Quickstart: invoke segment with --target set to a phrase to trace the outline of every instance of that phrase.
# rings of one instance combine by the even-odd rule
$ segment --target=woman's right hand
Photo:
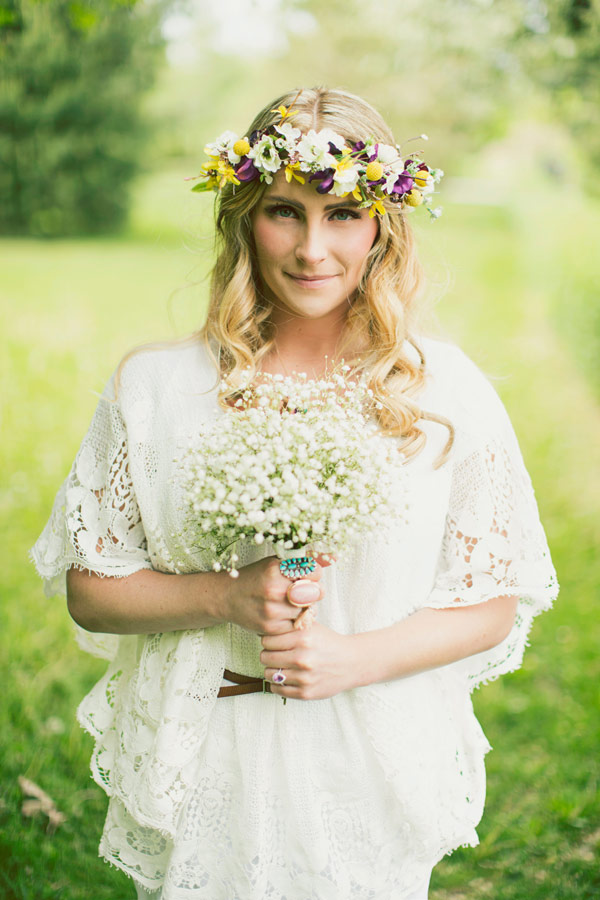
[[[294,583],[280,573],[278,557],[269,557],[239,569],[239,576],[234,579],[227,576],[230,583],[225,602],[225,618],[247,630],[260,634],[281,634],[291,631],[300,612],[299,607],[311,606],[322,598],[322,589],[319,583],[323,567],[318,562],[314,571],[299,582]],[[289,602],[288,596],[295,602]]]
[[[200,572],[177,575],[146,569],[121,577],[102,577],[86,569],[70,568],[67,573],[67,595],[70,614],[81,627],[92,632],[124,634],[141,634],[205,628],[229,621],[258,634],[281,634],[292,630],[301,606],[314,604],[321,596],[320,580],[322,569],[330,561],[317,557],[315,571],[301,582],[294,583],[280,574],[278,558],[271,557],[240,569],[238,579],[233,579],[225,572]],[[289,595],[298,605],[289,602]]]

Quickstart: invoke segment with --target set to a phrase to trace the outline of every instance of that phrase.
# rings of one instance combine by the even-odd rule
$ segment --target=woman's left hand
[[[328,698],[358,685],[354,678],[357,666],[353,636],[340,634],[315,621],[310,628],[274,635],[266,635],[262,637],[263,650],[260,655],[261,664],[265,665],[265,679],[271,683],[271,692],[293,699],[311,700]],[[273,684],[273,675],[281,668],[286,678],[285,684]]]

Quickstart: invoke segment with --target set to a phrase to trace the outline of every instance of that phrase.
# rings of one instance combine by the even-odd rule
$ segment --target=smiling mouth
[[[323,283],[338,276],[335,275],[304,276],[286,272],[285,274],[295,281],[307,284],[316,284]]]

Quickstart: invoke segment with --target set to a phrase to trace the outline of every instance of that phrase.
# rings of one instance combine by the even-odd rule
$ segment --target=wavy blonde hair
[[[422,410],[413,398],[425,381],[425,357],[414,336],[419,299],[424,280],[422,268],[418,260],[413,232],[405,217],[392,202],[385,203],[388,213],[379,220],[379,233],[367,257],[355,299],[350,306],[339,352],[350,350],[345,359],[357,371],[365,371],[376,401],[382,406],[376,410],[380,429],[386,434],[400,438],[402,451],[408,457],[416,456],[425,446],[426,436],[419,426],[421,419],[436,422],[449,429],[449,439],[434,466],[443,464],[455,439],[453,425],[444,417]],[[232,397],[245,369],[256,375],[262,359],[274,348],[275,336],[271,315],[272,307],[263,290],[255,253],[252,214],[267,185],[255,180],[235,190],[229,184],[219,193],[216,209],[218,255],[212,273],[207,321],[200,333],[217,355],[218,367],[232,388],[221,392],[220,401],[224,406]],[[378,112],[363,99],[343,90],[318,88],[290,91],[267,104],[250,125],[247,135],[280,122],[276,107],[294,105],[293,125],[304,132],[329,127],[340,134],[351,144],[368,136],[394,146],[394,136]],[[418,361],[407,351],[406,342],[417,351]]]

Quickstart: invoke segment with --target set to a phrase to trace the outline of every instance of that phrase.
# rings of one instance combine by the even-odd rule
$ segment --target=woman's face
[[[345,312],[356,291],[370,250],[378,234],[378,220],[369,217],[368,210],[360,210],[352,198],[340,198],[330,194],[319,194],[313,185],[287,182],[280,171],[266,190],[253,215],[253,229],[258,267],[264,285],[277,310],[288,312],[300,317],[314,319],[327,315],[338,309]]]

